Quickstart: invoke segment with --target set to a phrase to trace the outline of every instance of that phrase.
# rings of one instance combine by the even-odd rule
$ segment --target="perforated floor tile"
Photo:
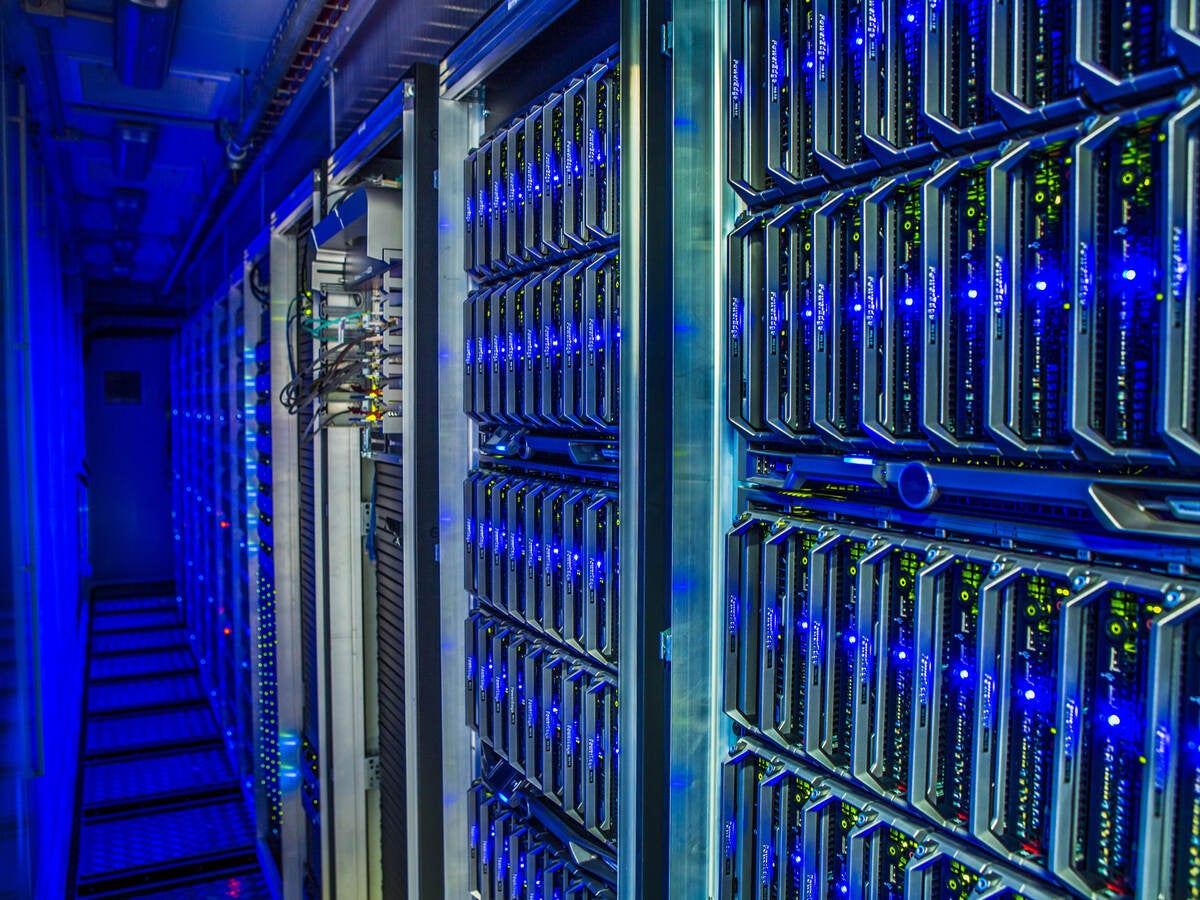
[[[130,752],[147,748],[217,738],[218,734],[213,716],[208,707],[171,710],[90,719],[86,724],[86,753],[90,755],[105,753]]]
[[[89,689],[87,702],[89,713],[109,712],[145,707],[195,703],[203,700],[203,693],[199,678],[190,672],[176,675],[154,676],[131,682],[115,682],[92,685]]]
[[[194,670],[196,665],[194,656],[189,647],[179,649],[133,654],[128,656],[92,657],[89,674],[91,679],[106,679],[142,677],[171,672],[184,672]]]
[[[162,649],[187,645],[187,640],[184,629],[177,627],[141,631],[104,633],[95,633],[92,637],[91,652],[94,658],[98,654],[110,654]]]
[[[155,797],[162,797],[229,786],[236,788],[236,776],[224,747],[209,750],[180,752],[116,762],[93,763],[85,767],[83,797],[84,807],[108,806]]]
[[[253,850],[255,837],[246,808],[240,798],[233,801],[117,818],[100,822],[87,822],[80,832],[78,871],[81,880],[91,880],[119,873],[229,854],[244,850]]]
[[[134,598],[106,598],[93,600],[92,611],[94,616],[114,612],[123,612],[139,610],[166,609],[164,608],[178,609],[179,603],[172,597],[138,597]]]
[[[109,613],[94,615],[92,625],[95,634],[121,632],[130,630],[162,628],[180,625],[179,613],[174,609],[150,609],[152,610]]]

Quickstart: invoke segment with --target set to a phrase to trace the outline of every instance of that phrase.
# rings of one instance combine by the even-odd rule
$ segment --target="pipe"
[[[20,298],[22,319],[18,350],[22,353],[23,419],[26,458],[24,467],[27,483],[26,502],[27,506],[28,556],[26,567],[30,596],[30,641],[32,648],[34,727],[35,750],[32,776],[39,777],[45,772],[45,755],[42,663],[40,632],[40,598],[38,590],[38,514],[37,489],[34,468],[36,449],[34,438],[32,355],[31,340],[31,292],[29,275],[28,152],[27,91],[22,81],[18,86],[18,145],[20,260],[18,294]]]
[[[248,150],[259,122],[268,108],[281,81],[324,7],[325,0],[294,0],[275,53],[258,83],[254,101],[249,114],[244,119],[231,143],[243,152]],[[204,229],[229,180],[229,168],[222,168],[221,173],[211,189],[163,286],[163,295],[169,295],[189,255]]]

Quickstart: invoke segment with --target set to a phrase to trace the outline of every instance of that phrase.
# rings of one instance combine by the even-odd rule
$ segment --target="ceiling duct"
[[[144,180],[148,172],[154,152],[155,128],[150,125],[131,123],[118,123],[116,130],[116,139],[113,145],[113,167],[117,180],[139,182]]]
[[[129,87],[148,89],[161,89],[168,72],[180,0],[117,0],[115,13],[116,35],[115,68],[122,82]]]

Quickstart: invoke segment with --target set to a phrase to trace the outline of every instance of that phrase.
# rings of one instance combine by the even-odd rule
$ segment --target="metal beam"
[[[406,638],[406,681],[410,712],[408,740],[409,898],[442,898],[444,879],[442,761],[442,679],[439,554],[438,365],[438,193],[436,181],[438,162],[438,72],[432,64],[414,65],[411,94],[406,99],[403,127],[404,240],[403,293],[403,411],[405,590]]]
[[[620,603],[619,730],[620,734],[618,896],[626,899],[666,897],[668,878],[666,855],[660,849],[668,847],[668,672],[660,656],[660,635],[669,628],[672,464],[672,343],[670,58],[663,53],[663,35],[670,11],[666,0],[621,0],[621,139],[622,143],[621,204],[622,329],[620,471],[622,581]]]

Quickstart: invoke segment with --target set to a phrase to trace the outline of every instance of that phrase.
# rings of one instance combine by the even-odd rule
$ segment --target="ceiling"
[[[70,199],[73,236],[69,248],[89,281],[128,281],[144,284],[160,284],[175,259],[207,193],[224,166],[224,142],[218,138],[215,121],[240,119],[244,72],[248,90],[288,5],[288,0],[181,0],[167,74],[160,89],[125,86],[114,67],[117,0],[27,0],[5,7],[10,49],[31,72],[30,112],[59,151],[61,188]],[[114,160],[120,127],[129,124],[151,126],[150,165],[143,178],[121,178]],[[118,222],[116,199],[123,194],[144,202],[141,214]],[[60,15],[30,14],[33,7],[64,12]]]
[[[192,307],[240,262],[242,249],[264,225],[271,210],[345,137],[416,62],[437,62],[490,8],[512,0],[1,0],[7,56],[25,70],[32,118],[69,234],[67,250],[92,295],[108,303],[136,295],[139,303],[168,301]],[[157,88],[132,87],[118,74],[118,23],[159,4],[178,9],[166,74]],[[132,174],[118,163],[130,146],[149,146],[150,166]],[[149,144],[121,142],[130,125],[152,129]],[[228,165],[228,141],[252,148],[241,166]],[[323,77],[336,64],[332,108]]]

